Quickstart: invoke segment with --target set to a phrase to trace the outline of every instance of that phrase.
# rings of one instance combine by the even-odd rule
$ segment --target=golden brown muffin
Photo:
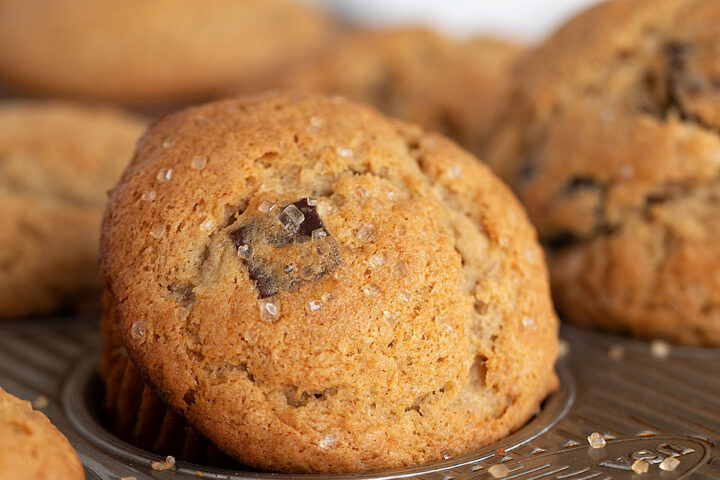
[[[76,453],[66,438],[55,428],[44,414],[33,410],[29,402],[16,398],[0,388],[0,480],[15,480],[19,479],[36,480],[73,480],[85,478],[82,465]]]
[[[517,45],[486,37],[479,37],[462,43],[453,41],[429,30],[415,28],[394,30],[362,31],[347,35],[325,54],[303,65],[283,79],[283,86],[300,90],[343,95],[354,100],[371,104],[388,115],[421,124],[425,128],[446,134],[466,147],[476,150],[485,145],[487,135],[502,107],[509,84],[509,77],[513,66],[524,50]]]
[[[496,135],[490,154],[491,165],[516,189],[547,248],[556,304],[570,321],[649,338],[657,337],[690,345],[720,345],[720,138],[720,97],[716,88],[720,72],[717,60],[720,49],[720,3],[708,0],[639,0],[604,2],[572,20],[535,51],[519,69],[510,109]]]
[[[176,411],[166,406],[153,387],[145,383],[141,373],[129,359],[122,342],[119,326],[116,320],[114,299],[106,292],[103,297],[103,312],[101,327],[104,339],[100,369],[100,373],[105,389],[104,407],[108,417],[106,425],[111,432],[132,444],[161,455],[172,455],[178,460],[212,466],[227,466],[232,464],[231,460],[222,455],[217,448],[188,425],[183,416]]]
[[[101,2],[93,0],[3,0],[0,4],[0,79],[5,87],[28,93],[63,95],[139,105],[159,105],[213,96],[259,75],[267,73],[310,54],[325,42],[330,29],[327,19],[310,7],[286,0],[172,0]]]
[[[74,306],[98,295],[101,289],[97,265],[98,234],[107,190],[116,182],[123,168],[129,160],[137,137],[142,133],[145,123],[134,117],[112,110],[58,103],[26,102],[0,102],[0,319],[4,318],[46,314]]]
[[[444,138],[383,117],[374,110],[336,98],[285,94],[213,102],[163,118],[144,135],[135,157],[111,195],[102,230],[101,267],[116,306],[117,320],[128,355],[173,408],[181,410],[191,425],[239,461],[261,469],[302,472],[350,472],[422,463],[461,453],[499,439],[528,420],[556,380],[553,369],[557,345],[557,323],[549,297],[546,271],[535,233],[512,194],[481,163]]]

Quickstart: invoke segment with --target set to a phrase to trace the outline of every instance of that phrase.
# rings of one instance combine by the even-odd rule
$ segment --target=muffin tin
[[[564,326],[561,334],[570,350],[557,364],[562,387],[546,399],[540,412],[521,429],[499,442],[470,454],[422,466],[349,475],[285,475],[242,470],[224,470],[179,462],[170,470],[160,471],[152,469],[152,463],[165,459],[119,440],[103,428],[99,415],[102,392],[97,370],[101,343],[97,317],[88,316],[0,324],[0,385],[11,393],[34,402],[69,439],[78,452],[89,480],[134,477],[138,479],[310,479],[314,478],[459,480],[493,478],[487,469],[498,462],[507,467],[507,480],[550,480],[671,479],[688,478],[707,480],[720,478],[720,349],[672,347],[669,351],[662,345],[639,342]],[[586,438],[593,432],[600,432],[608,442],[604,448],[591,448]],[[661,471],[657,465],[667,456],[676,457],[681,461],[674,471]],[[651,464],[647,474],[636,475],[630,466],[639,458]]]

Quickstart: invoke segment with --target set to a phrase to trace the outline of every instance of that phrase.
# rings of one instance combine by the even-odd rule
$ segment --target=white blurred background
[[[342,16],[361,24],[383,26],[409,24],[423,24],[436,27],[454,35],[462,35],[480,32],[487,32],[510,38],[527,41],[538,40],[553,30],[560,22],[598,0],[417,0],[307,0],[312,2],[325,4]]]

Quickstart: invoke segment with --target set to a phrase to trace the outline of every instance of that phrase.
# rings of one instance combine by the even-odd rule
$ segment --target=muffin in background
[[[129,391],[127,424],[134,432],[141,423],[161,421],[143,416],[141,393],[150,387],[225,453],[254,468],[288,472],[354,472],[419,464],[457,455],[497,440],[523,425],[539,408],[540,402],[558,383],[553,369],[557,348],[557,321],[550,301],[546,267],[532,227],[511,192],[480,162],[441,136],[384,117],[372,109],[343,99],[301,94],[275,94],[210,103],[162,118],[143,137],[136,155],[111,194],[102,229],[101,264],[108,291],[104,322],[106,345],[138,369],[118,382],[113,360],[103,362],[109,397]],[[121,417],[125,409],[111,398],[108,405]]]
[[[101,219],[107,191],[117,180],[122,170],[130,159],[137,139],[145,127],[145,122],[135,117],[111,109],[52,102],[23,102],[7,101],[0,103],[0,319],[42,315],[75,309],[90,301],[98,302],[101,285],[97,264],[97,249]]]
[[[267,75],[311,55],[327,41],[332,29],[327,17],[309,6],[288,0],[130,0],[114,2],[101,2],[94,0],[3,0],[0,4],[0,81],[3,87],[16,92],[116,102],[142,107],[157,107],[219,96],[231,89],[242,89],[242,85],[259,75]]]
[[[523,54],[524,48],[512,43],[488,37],[479,37],[460,42],[424,28],[356,31],[347,34],[324,53],[297,68],[286,76],[278,78],[281,87],[312,92],[343,95],[353,100],[373,105],[387,115],[420,124],[426,129],[443,133],[472,151],[480,151],[486,142],[488,134],[503,106],[514,64]]]
[[[57,430],[43,413],[33,410],[31,404],[12,395],[0,388],[0,480],[26,479],[31,480],[81,480],[85,478],[83,467],[77,454],[63,434]]]
[[[720,345],[720,96],[718,92],[720,41],[720,3],[712,0],[615,0],[598,5],[570,21],[520,64],[508,111],[494,135],[487,161],[512,186],[525,206],[547,250],[556,306],[568,321],[648,338],[658,338],[689,345]]]

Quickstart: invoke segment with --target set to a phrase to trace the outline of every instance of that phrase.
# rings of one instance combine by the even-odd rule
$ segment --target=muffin
[[[430,30],[418,28],[391,30],[361,31],[347,35],[326,53],[296,69],[283,78],[282,86],[299,90],[342,95],[354,100],[371,104],[387,115],[418,123],[427,129],[443,133],[474,151],[482,148],[501,108],[508,88],[512,68],[524,49],[515,44],[487,37],[479,37],[463,42],[454,41]]]
[[[0,319],[53,313],[81,307],[90,299],[99,298],[101,284],[97,266],[97,248],[100,226],[107,190],[115,183],[132,153],[136,138],[143,132],[144,121],[114,110],[58,103],[0,102]]]
[[[0,388],[0,480],[15,480],[19,478],[31,480],[81,480],[85,478],[82,465],[76,453],[66,438],[55,428],[44,414],[33,410],[29,402],[16,398]]]
[[[120,438],[143,449],[166,456],[171,455],[178,460],[212,466],[235,466],[231,460],[225,456],[210,442],[187,424],[183,416],[173,409],[167,407],[153,387],[145,383],[141,373],[129,359],[123,344],[115,314],[114,301],[106,291],[103,297],[103,312],[101,327],[104,339],[100,368],[100,374],[105,388],[104,401],[104,409],[106,414],[105,425],[109,430]]]
[[[311,54],[325,42],[331,29],[326,18],[306,5],[283,0],[208,0],[200,2],[193,0],[131,0],[109,3],[92,0],[5,0],[0,3],[0,81],[7,88],[26,93],[68,96],[153,107],[211,97],[231,88],[235,89],[257,75],[264,75]]]
[[[557,322],[550,300],[546,269],[534,231],[513,195],[476,159],[442,137],[401,122],[386,119],[372,109],[337,98],[300,94],[271,94],[207,104],[171,115],[154,124],[141,139],[136,155],[111,193],[101,232],[101,266],[124,349],[144,379],[199,432],[236,460],[259,469],[288,472],[351,472],[418,464],[457,455],[499,439],[528,421],[557,380],[553,368],[557,347]]]
[[[709,0],[639,0],[604,2],[573,19],[533,52],[519,68],[508,112],[495,133],[489,156],[492,167],[511,184],[525,206],[547,250],[555,302],[564,316],[574,323],[691,345],[720,345],[720,137],[720,97],[715,86],[720,73],[716,55],[720,52],[720,3]]]

